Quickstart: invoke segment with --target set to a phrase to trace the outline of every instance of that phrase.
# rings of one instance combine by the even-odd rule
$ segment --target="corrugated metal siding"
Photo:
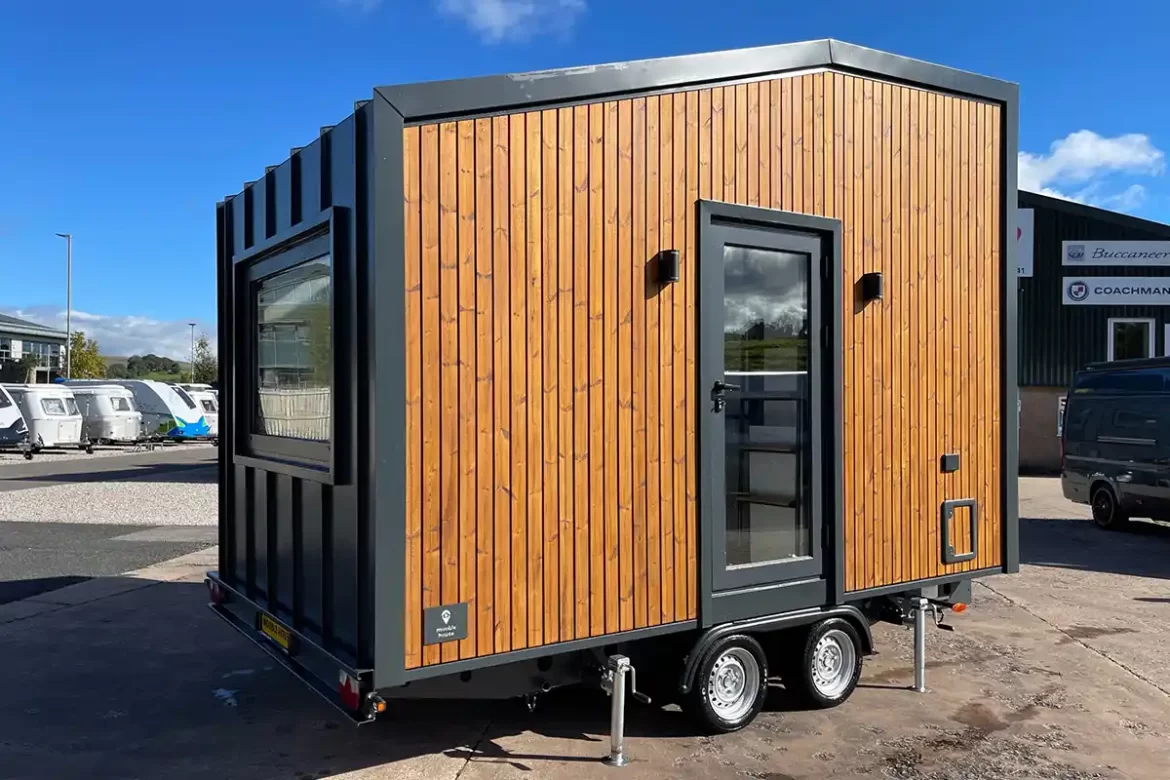
[[[236,346],[252,338],[235,319],[235,300],[245,292],[236,289],[235,262],[253,247],[277,235],[285,235],[333,206],[344,207],[353,216],[344,223],[347,264],[334,284],[334,345],[348,345],[333,356],[339,367],[334,386],[336,433],[332,452],[342,472],[368,473],[372,450],[372,439],[358,433],[370,430],[372,409],[368,401],[369,367],[366,360],[353,358],[370,354],[368,322],[356,314],[368,310],[367,292],[371,274],[366,262],[365,219],[366,168],[369,155],[366,134],[367,115],[360,110],[291,156],[219,207],[219,350],[222,372],[219,574],[225,582],[344,662],[360,667],[373,666],[370,492],[369,479],[337,479],[333,484],[292,474],[281,461],[259,458],[240,462],[247,454],[239,445],[246,434],[247,416],[234,412],[251,400],[235,397],[240,390],[238,371],[249,369],[246,363],[236,361]]]
[[[1063,240],[1170,240],[1170,227],[1071,204],[1066,208],[1047,199],[1020,192],[1019,207],[1035,209],[1034,277],[1019,279],[1018,350],[1019,386],[1063,387],[1069,383],[1074,372],[1089,362],[1107,359],[1107,321],[1114,317],[1152,318],[1156,321],[1155,345],[1158,355],[1164,353],[1163,325],[1170,322],[1170,308],[1155,306],[1067,306],[1063,304],[1062,279],[1065,274],[1061,254]],[[1080,276],[1170,276],[1170,267],[1085,267]]]

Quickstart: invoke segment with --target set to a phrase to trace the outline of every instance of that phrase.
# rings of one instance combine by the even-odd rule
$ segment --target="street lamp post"
[[[196,323],[192,322],[189,325],[191,329],[190,333],[191,339],[190,362],[190,382],[194,384],[194,359],[195,337],[195,331]]]
[[[72,267],[71,256],[72,236],[68,233],[57,233],[56,235],[66,239],[67,245],[67,302],[66,323],[67,327],[66,360],[66,379],[71,379],[71,265]]]

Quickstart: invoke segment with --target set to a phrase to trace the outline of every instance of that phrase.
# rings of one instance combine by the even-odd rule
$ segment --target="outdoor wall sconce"
[[[861,288],[862,298],[864,302],[883,299],[883,276],[881,272],[870,272],[862,275],[861,280]]]
[[[680,252],[676,249],[667,249],[659,252],[657,258],[657,273],[659,284],[668,284],[678,282],[680,277]]]

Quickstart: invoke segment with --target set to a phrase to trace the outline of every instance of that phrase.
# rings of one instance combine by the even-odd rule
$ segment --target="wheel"
[[[859,636],[852,624],[841,618],[830,618],[813,625],[805,634],[803,644],[799,645],[782,677],[786,689],[804,705],[812,709],[825,709],[837,706],[849,698],[859,681],[862,665]]]
[[[1128,516],[1121,507],[1111,487],[1107,485],[1101,485],[1092,492],[1091,505],[1094,523],[1104,529],[1117,529],[1123,527],[1128,521]]]
[[[755,639],[746,635],[733,635],[718,640],[707,651],[697,669],[695,681],[684,703],[686,711],[706,730],[718,733],[728,733],[741,729],[750,723],[762,709],[767,691],[768,668],[764,651]]]
[[[26,450],[23,454],[24,459],[30,461],[33,459],[33,454],[32,450]]]

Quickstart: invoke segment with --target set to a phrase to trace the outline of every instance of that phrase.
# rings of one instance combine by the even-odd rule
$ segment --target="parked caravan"
[[[91,386],[75,385],[70,386],[83,419],[83,433],[87,439],[96,443],[130,443],[138,441],[143,437],[142,414],[135,408],[133,394],[129,389],[118,385],[103,384]]]
[[[24,452],[26,458],[31,460],[32,450],[29,440],[28,428],[18,405],[4,387],[0,385],[0,450],[18,449]]]
[[[215,393],[209,389],[196,389],[189,392],[194,401],[201,407],[204,418],[209,426],[208,436],[213,439],[218,439],[218,427],[219,413],[218,400]]]
[[[112,385],[124,387],[132,393],[136,409],[141,413],[144,433],[148,437],[180,440],[207,438],[209,428],[198,406],[186,391],[163,382],[150,380],[110,379],[106,380],[69,380],[68,387]]]
[[[69,388],[62,384],[11,384],[4,386],[19,408],[28,429],[29,442],[33,450],[76,448],[92,453],[92,443],[84,438],[82,417],[73,394]]]
[[[627,689],[647,690],[656,703],[678,701],[707,731],[736,731],[758,715],[773,675],[809,707],[834,707],[850,697],[873,643],[874,620],[915,626],[915,687],[924,691],[926,627],[970,600],[972,578],[1017,570],[1016,237],[1017,86],[1009,83],[828,40],[517,76],[379,88],[348,117],[218,206],[218,347],[223,385],[219,566],[207,576],[211,609],[358,723],[374,719],[398,698],[527,696],[592,679],[612,693],[617,744]]]
[[[1104,529],[1124,528],[1132,516],[1170,521],[1170,357],[1093,363],[1076,373],[1067,393],[1062,435],[1061,485],[1066,499],[1091,506],[1094,522]]]

